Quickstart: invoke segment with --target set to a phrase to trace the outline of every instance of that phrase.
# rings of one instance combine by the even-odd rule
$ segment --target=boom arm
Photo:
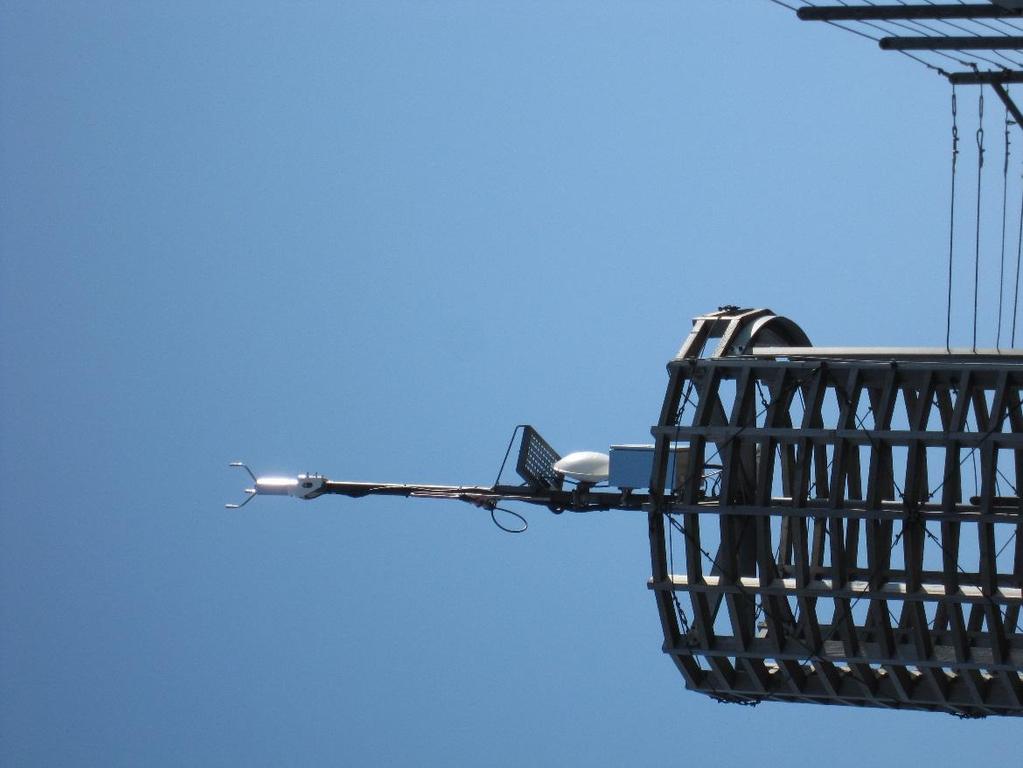
[[[226,504],[227,509],[236,509],[242,507],[257,495],[286,495],[308,500],[329,494],[358,498],[372,495],[446,499],[464,501],[483,508],[492,509],[502,502],[521,502],[546,507],[557,514],[566,510],[581,512],[615,509],[641,510],[649,500],[649,494],[627,491],[594,491],[591,484],[582,483],[570,489],[517,485],[473,486],[335,481],[317,474],[301,474],[294,477],[257,477],[243,462],[233,462],[230,466],[245,469],[253,479],[254,487],[244,489],[248,497],[240,504]]]

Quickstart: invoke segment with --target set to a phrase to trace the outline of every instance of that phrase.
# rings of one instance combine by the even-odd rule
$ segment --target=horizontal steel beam
[[[881,49],[898,51],[917,50],[929,51],[952,50],[964,51],[973,50],[1008,50],[1023,49],[1023,37],[1019,36],[921,36],[917,37],[884,37],[878,41]]]
[[[762,381],[769,381],[782,369],[793,372],[799,383],[810,380],[819,369],[825,366],[833,383],[839,376],[848,376],[849,371],[855,369],[866,387],[882,386],[892,369],[897,369],[902,384],[910,384],[931,377],[938,386],[955,389],[963,374],[965,361],[955,360],[944,362],[919,359],[904,361],[893,358],[876,357],[862,360],[814,357],[812,350],[805,358],[796,356],[795,348],[766,348],[792,351],[793,357],[786,360],[765,358],[736,357],[708,359],[695,366],[684,360],[674,360],[668,363],[669,370],[680,370],[694,377],[706,376],[710,370],[718,369],[725,378],[735,378],[748,369],[751,375]],[[1004,362],[979,360],[969,366],[974,386],[991,390],[997,385],[1000,375],[1008,373],[1010,386],[1023,388],[1023,360],[1017,357]]]
[[[707,514],[761,517],[865,520],[904,520],[910,515],[904,503],[893,501],[882,501],[880,509],[866,508],[863,501],[847,501],[835,508],[827,499],[808,499],[803,506],[795,506],[791,499],[773,498],[768,506],[738,504],[722,504],[720,499],[702,501],[694,505],[673,501],[670,497],[664,503],[667,511],[673,514]],[[952,511],[943,510],[939,504],[927,503],[918,506],[915,513],[922,519],[931,522],[984,523],[1017,525],[1021,514],[1018,509],[1000,508],[996,507],[989,513],[982,512],[978,507],[957,504]]]
[[[715,575],[704,575],[699,582],[691,582],[685,574],[670,574],[667,581],[656,582],[652,579],[647,583],[650,589],[671,591],[746,594],[757,594],[781,597],[800,597],[859,600],[863,598],[913,602],[942,602],[952,604],[978,604],[1023,605],[1023,590],[1018,587],[999,587],[988,595],[980,585],[959,583],[954,589],[940,583],[922,583],[919,590],[911,590],[906,582],[887,582],[879,586],[863,580],[852,581],[843,586],[836,587],[831,579],[815,581],[805,586],[799,586],[795,578],[780,578],[764,583],[756,576],[741,577],[734,583]]]
[[[1000,704],[970,702],[972,694],[965,692],[944,704],[921,702],[906,703],[884,695],[863,693],[858,681],[854,683],[847,677],[843,679],[843,688],[840,695],[836,697],[821,683],[817,674],[813,673],[806,681],[806,690],[796,693],[783,689],[773,691],[767,696],[755,692],[756,688],[751,688],[749,692],[724,694],[711,685],[687,688],[722,701],[730,701],[729,695],[741,701],[750,700],[756,701],[763,700],[801,704],[814,703],[863,707],[877,707],[885,709],[914,710],[945,713],[965,717],[987,717],[993,715],[1020,716],[1018,709],[1007,700]],[[891,689],[891,685],[883,678],[878,681],[879,687]]]
[[[736,671],[736,682],[727,692],[723,692],[708,680],[706,685],[688,688],[720,700],[728,701],[730,696],[740,700],[766,700],[779,702],[832,704],[875,707],[903,710],[911,709],[973,717],[985,717],[991,715],[1023,716],[1017,704],[1005,692],[1003,686],[989,685],[982,701],[963,683],[960,675],[949,681],[949,695],[939,698],[918,685],[911,700],[904,700],[898,694],[887,674],[874,674],[874,680],[877,690],[872,692],[865,691],[862,683],[857,675],[845,674],[840,678],[841,686],[836,697],[821,681],[821,675],[811,670],[798,693],[791,691],[785,673],[780,670],[771,675],[772,688],[768,694],[762,693],[750,676],[741,671]],[[780,682],[774,683],[774,677],[781,678]]]
[[[789,640],[780,651],[774,640],[769,638],[756,638],[748,642],[745,649],[734,638],[716,637],[714,648],[700,649],[698,654],[708,657],[721,657],[784,660],[802,662],[815,659],[841,664],[909,665],[922,668],[954,668],[958,670],[979,669],[1014,673],[1023,666],[1023,651],[1017,648],[1010,648],[1003,663],[996,661],[990,648],[971,646],[970,651],[971,659],[967,661],[956,658],[955,649],[949,645],[934,645],[932,657],[922,657],[915,645],[907,643],[896,646],[894,655],[887,655],[879,643],[867,641],[859,642],[863,652],[858,655],[849,654],[842,640],[830,639],[822,643],[818,653],[797,640]],[[676,645],[664,645],[665,653],[684,655],[691,653],[691,649],[683,642]],[[821,630],[827,638],[834,631],[831,626],[822,624]]]
[[[803,7],[796,10],[800,20],[833,22],[838,21],[877,21],[900,20],[953,19],[973,19],[1012,18],[1021,16],[1021,10],[1008,9],[992,4],[937,4],[912,6],[906,5],[846,6]]]
[[[654,436],[665,435],[674,442],[688,442],[697,437],[703,437],[716,442],[729,442],[740,436],[747,441],[762,441],[769,438],[783,444],[797,444],[804,440],[820,445],[835,445],[841,443],[859,446],[907,447],[915,444],[942,448],[955,441],[961,449],[971,449],[987,443],[1002,448],[1023,449],[1023,432],[952,432],[872,429],[868,427],[861,429],[836,429],[818,428],[729,426],[685,427],[653,427],[651,431]]]
[[[876,569],[861,566],[849,568],[847,576],[850,581],[877,581],[881,576]],[[946,583],[948,576],[947,572],[927,569],[914,571],[913,577],[918,578],[925,583]],[[982,573],[957,567],[957,583],[961,585],[982,586]],[[809,581],[832,580],[836,577],[831,565],[811,565],[809,572]],[[994,585],[999,588],[1020,588],[1020,579],[1011,573],[1000,573],[994,575]],[[885,582],[906,582],[909,575],[905,568],[885,568],[884,577]],[[798,566],[793,563],[777,563],[776,568],[778,573],[777,578],[793,578],[797,576]],[[1019,641],[1023,649],[1023,635],[1019,635]]]
[[[1004,71],[962,72],[949,74],[948,79],[953,85],[989,85],[1002,84],[1002,85],[1023,83],[1023,71]]]
[[[746,354],[756,357],[815,358],[833,358],[842,360],[905,361],[965,362],[974,363],[981,360],[1023,364],[1023,350],[1011,349],[1002,350],[988,349],[953,348],[949,351],[941,347],[790,347],[756,346]],[[1017,79],[999,79],[993,78],[977,80],[976,83],[1003,82],[1023,82],[1023,72],[1015,73],[974,73],[979,78],[988,75],[1014,75]]]

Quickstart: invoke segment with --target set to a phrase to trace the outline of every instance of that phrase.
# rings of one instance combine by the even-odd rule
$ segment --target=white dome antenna
[[[554,471],[563,476],[577,481],[591,484],[606,481],[609,476],[609,454],[590,451],[572,452],[553,464]]]

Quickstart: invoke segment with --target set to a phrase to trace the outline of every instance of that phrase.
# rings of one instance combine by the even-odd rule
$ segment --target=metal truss
[[[664,646],[690,689],[731,702],[790,701],[941,711],[964,716],[1023,715],[1023,637],[1020,618],[1023,586],[1023,502],[1018,491],[1023,472],[1023,355],[993,351],[983,354],[922,350],[814,349],[796,325],[767,311],[730,308],[695,319],[691,334],[669,366],[669,382],[657,427],[649,510],[653,589],[664,634]],[[685,477],[672,477],[667,456],[680,446],[689,446]]]

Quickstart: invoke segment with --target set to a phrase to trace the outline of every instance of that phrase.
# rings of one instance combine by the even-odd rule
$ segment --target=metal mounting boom
[[[1023,48],[1023,36],[914,36],[910,37],[885,37],[878,40],[881,50],[912,50],[931,51],[954,50],[960,51],[977,50],[1011,50]]]
[[[992,4],[937,4],[916,6],[906,5],[844,6],[820,7],[803,7],[798,9],[797,14],[801,20],[831,22],[858,21],[918,20],[1019,18],[1023,13],[1020,9],[1011,9]]]

